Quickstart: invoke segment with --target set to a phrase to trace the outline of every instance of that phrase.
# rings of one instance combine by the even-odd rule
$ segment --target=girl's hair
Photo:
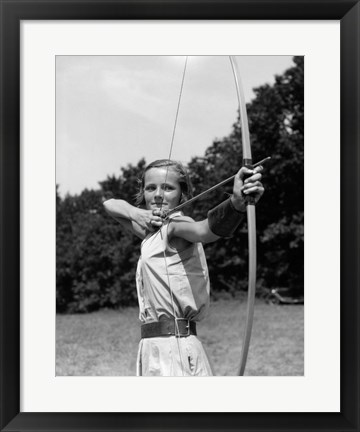
[[[135,197],[135,205],[140,207],[145,204],[144,194],[145,176],[146,172],[152,168],[161,168],[166,167],[178,173],[179,175],[179,182],[181,189],[181,198],[179,204],[183,203],[189,199],[193,196],[193,190],[190,178],[184,166],[180,162],[167,159],[160,159],[162,160],[157,160],[149,164],[144,170],[141,177],[138,181],[139,185],[139,190]]]

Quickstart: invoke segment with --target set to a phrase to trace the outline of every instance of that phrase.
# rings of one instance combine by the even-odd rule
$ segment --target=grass
[[[58,315],[56,331],[56,376],[133,376],[135,372],[136,359],[140,330],[137,308],[128,308],[117,311],[105,310],[83,315]],[[256,301],[253,329],[245,375],[258,376],[302,376],[304,371],[303,305],[282,306],[265,304],[261,301]],[[213,364],[217,376],[236,375],[240,360],[241,347],[246,315],[246,302],[235,299],[213,301],[208,317],[198,325],[198,334],[204,345]]]

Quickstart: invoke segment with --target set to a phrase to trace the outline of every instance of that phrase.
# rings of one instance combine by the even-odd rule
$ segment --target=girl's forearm
[[[146,236],[146,227],[142,226],[139,222],[139,218],[142,210],[138,208],[133,206],[124,200],[118,199],[111,199],[104,202],[103,204],[106,211],[109,215],[119,222],[122,227],[126,230],[133,233],[137,236],[142,239]]]
[[[115,218],[120,218],[129,220],[133,221],[136,220],[136,212],[137,208],[128,203],[127,201],[119,199],[109,199],[103,203],[105,209],[107,213],[111,216]]]

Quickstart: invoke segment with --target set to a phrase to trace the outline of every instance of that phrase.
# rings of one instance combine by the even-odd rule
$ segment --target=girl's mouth
[[[161,202],[157,203],[153,203],[151,204],[158,207],[162,207],[167,206],[167,203]]]

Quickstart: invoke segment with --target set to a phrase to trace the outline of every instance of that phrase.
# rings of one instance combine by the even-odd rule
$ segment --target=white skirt
[[[213,374],[210,362],[202,344],[196,336],[191,335],[187,337],[178,338],[174,336],[166,337],[145,338],[140,341],[137,359],[137,367],[136,376],[212,376]]]

